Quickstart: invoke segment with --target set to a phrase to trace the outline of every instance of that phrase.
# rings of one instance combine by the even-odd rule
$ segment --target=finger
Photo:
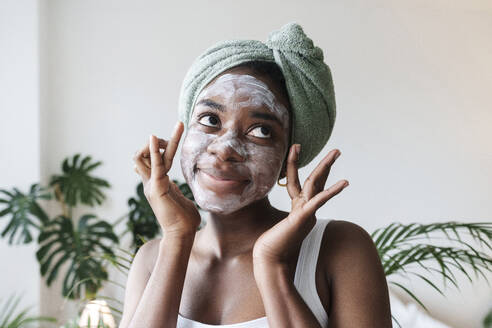
[[[142,157],[150,160],[150,145],[148,141],[146,145],[145,151],[142,152]],[[168,142],[164,139],[160,138],[157,138],[158,140],[159,151],[161,149],[166,149]]]
[[[345,187],[349,185],[348,180],[341,180],[326,190],[324,190],[316,195],[312,198],[305,204],[303,208],[310,213],[313,213],[322,206],[330,199],[342,191]]]
[[[151,179],[157,179],[165,175],[167,172],[165,169],[164,163],[161,156],[158,146],[158,139],[155,135],[150,135],[149,138],[149,148],[151,164]]]
[[[144,146],[137,151],[134,155],[135,157],[140,156],[141,156],[144,158],[150,158],[150,147],[149,149],[150,144],[149,141],[147,141]],[[161,138],[158,138],[159,146],[159,148],[163,148],[165,149],[167,145],[167,141]]]
[[[331,151],[326,155],[309,176],[306,180],[303,186],[302,190],[308,200],[310,199],[323,190],[330,171],[332,165],[341,152],[335,149]]]
[[[171,168],[173,160],[174,157],[179,144],[180,139],[182,135],[184,128],[184,124],[180,121],[178,121],[174,128],[172,136],[168,143],[168,144],[164,153],[164,165],[167,172],[170,168]]]
[[[142,157],[142,160],[146,166],[146,167],[150,169],[151,167],[151,163],[150,158]]]
[[[298,196],[301,191],[301,188],[299,180],[298,171],[298,166],[297,162],[299,157],[299,153],[297,152],[297,148],[299,145],[299,152],[300,150],[300,144],[295,144],[291,146],[289,154],[287,161],[287,189],[289,196],[293,199]]]
[[[134,162],[137,158],[141,157],[147,167],[150,169],[151,167],[149,143],[148,141],[145,145],[136,152],[135,153],[133,158]],[[159,143],[159,148],[165,148],[167,145],[167,141],[163,139],[159,138],[158,137]]]
[[[158,138],[159,142],[159,153],[163,162],[164,162],[164,158],[163,155],[168,144],[169,143],[165,140],[160,138]],[[148,162],[149,168],[151,165],[150,152],[150,148],[149,151],[149,153],[145,154],[144,153],[144,160],[147,164]],[[146,154],[147,156],[146,158],[145,156]],[[161,151],[162,149],[162,153]]]
[[[142,182],[146,183],[150,177],[151,173],[151,170],[144,164],[142,160],[137,160],[136,162],[135,160],[134,171],[141,176]]]
[[[143,151],[139,153],[139,158],[145,165],[148,169],[151,169],[151,165],[149,149],[149,145],[147,142],[147,145],[146,150]]]

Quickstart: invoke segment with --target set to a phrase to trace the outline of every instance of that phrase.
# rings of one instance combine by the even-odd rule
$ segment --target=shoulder
[[[366,327],[391,327],[388,287],[382,264],[376,247],[370,234],[362,227],[354,223],[342,220],[334,220],[326,226],[323,241],[324,245],[322,253],[325,277],[328,282],[330,291],[330,320],[334,327],[338,327],[338,322],[347,322],[357,317],[357,323],[353,326]]]
[[[362,227],[355,223],[343,220],[331,220],[327,225],[323,237],[323,260],[326,273],[330,279],[342,268],[349,266],[359,266],[376,268],[381,265],[378,253],[375,245],[369,233]]]
[[[355,247],[363,245],[363,246],[367,246],[367,244],[373,244],[372,238],[368,232],[364,228],[357,224],[349,221],[341,220],[336,220],[334,219],[329,222],[324,232],[324,236],[327,240],[327,242],[346,243],[351,244],[346,246],[350,246]]]

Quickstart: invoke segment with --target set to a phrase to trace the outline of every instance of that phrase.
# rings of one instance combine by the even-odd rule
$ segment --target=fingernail
[[[339,151],[336,156],[335,158],[338,158],[341,154],[341,152]]]
[[[297,156],[299,156],[301,148],[301,146],[302,145],[298,144],[296,146],[296,152]]]

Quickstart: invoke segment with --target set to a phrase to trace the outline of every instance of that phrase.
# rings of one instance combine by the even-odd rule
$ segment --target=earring
[[[286,182],[285,184],[281,184],[280,181],[280,176],[278,180],[277,179],[277,184],[282,187],[283,187],[287,186],[287,180]],[[286,176],[286,181],[287,179],[287,178]]]

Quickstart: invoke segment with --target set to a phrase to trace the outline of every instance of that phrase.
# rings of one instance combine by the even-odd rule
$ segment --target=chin
[[[251,203],[252,201],[245,200],[241,201],[241,195],[236,195],[232,194],[221,196],[209,193],[205,193],[201,190],[194,193],[196,202],[200,207],[200,208],[208,212],[224,215],[228,215],[241,209]]]
[[[200,206],[201,208],[207,212],[220,215],[229,215],[235,212],[240,209],[224,209],[220,207],[208,206],[204,207]]]

